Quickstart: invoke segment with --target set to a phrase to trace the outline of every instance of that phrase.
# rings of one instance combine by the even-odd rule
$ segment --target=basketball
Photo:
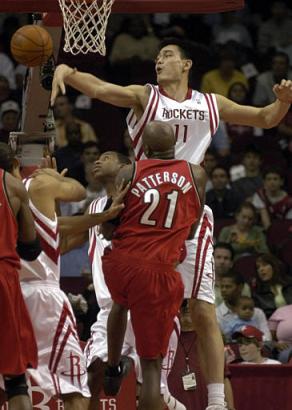
[[[38,66],[46,62],[53,53],[53,42],[51,37],[49,33],[43,28],[37,25],[26,25],[17,30],[12,37],[10,45],[12,54],[16,61],[19,63],[29,67],[33,67]]]

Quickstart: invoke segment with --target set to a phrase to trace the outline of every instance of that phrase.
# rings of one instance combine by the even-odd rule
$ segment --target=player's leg
[[[162,410],[163,406],[160,394],[161,363],[163,359],[159,358],[150,360],[141,358],[141,364],[143,381],[140,392],[138,410]]]
[[[30,399],[28,393],[28,389],[25,376],[23,373],[22,375],[10,377],[4,377],[5,389],[6,394],[8,398],[8,402],[9,410],[31,410],[33,407]]]
[[[89,407],[89,398],[87,398],[83,397],[80,393],[72,393],[70,394],[62,395],[62,399],[64,403],[64,409],[67,410],[87,410]]]
[[[128,310],[123,306],[115,302],[114,302],[110,313],[108,319],[107,326],[108,348],[108,367],[116,367],[120,365],[121,355],[127,324],[127,320]]]

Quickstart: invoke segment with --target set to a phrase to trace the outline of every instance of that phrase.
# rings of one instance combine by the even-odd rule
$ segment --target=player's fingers
[[[56,158],[55,157],[51,157],[52,168],[57,171],[57,167]]]
[[[43,157],[41,160],[41,162],[39,168],[47,168],[47,158]]]
[[[66,168],[62,170],[60,174],[61,176],[65,176],[68,171],[68,168]]]
[[[59,85],[62,95],[65,95],[66,94],[66,90],[64,81],[60,81]]]
[[[280,85],[282,86],[286,86],[286,82],[288,82],[284,79],[282,79]]]

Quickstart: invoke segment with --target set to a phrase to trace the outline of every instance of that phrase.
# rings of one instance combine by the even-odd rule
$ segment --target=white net
[[[105,55],[106,51],[105,42],[105,34],[108,20],[114,0],[59,0],[60,7],[62,12],[65,36],[64,52],[69,52],[75,55],[81,53],[86,54],[89,52],[98,52],[102,55]]]

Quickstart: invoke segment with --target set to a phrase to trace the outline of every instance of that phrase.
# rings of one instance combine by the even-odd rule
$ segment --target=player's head
[[[15,160],[14,155],[8,144],[7,144],[0,142],[0,168],[6,171],[11,173],[12,172],[15,165],[15,164],[16,158]]]
[[[156,59],[156,63],[155,67],[157,76],[157,82],[164,86],[170,83],[180,81],[184,77],[188,79],[190,71],[192,67],[192,54],[190,50],[192,50],[192,46],[189,42],[175,38],[170,38],[162,41],[159,52]]]
[[[118,152],[112,151],[109,151],[102,153],[97,161],[95,161],[93,168],[93,172],[94,176],[102,182],[108,181],[110,180],[114,180],[119,171],[121,167],[131,164],[131,162],[128,157]]]
[[[145,155],[149,158],[156,158],[167,159],[174,158],[176,140],[174,132],[172,127],[168,124],[164,122],[158,121],[152,121],[146,125],[142,137],[143,147]]]

